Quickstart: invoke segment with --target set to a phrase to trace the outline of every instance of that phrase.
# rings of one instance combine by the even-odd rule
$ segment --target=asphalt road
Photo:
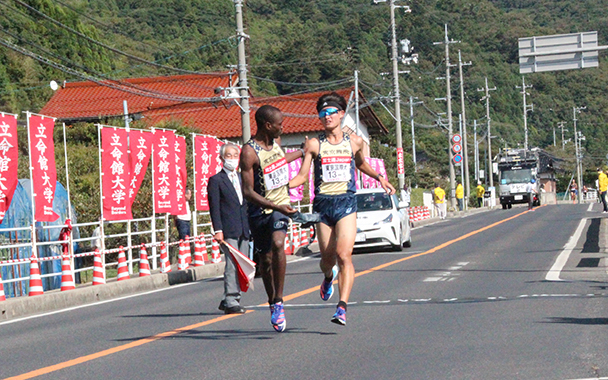
[[[0,378],[81,379],[115,378],[124,379],[577,379],[608,377],[608,341],[605,330],[608,319],[608,274],[597,270],[592,278],[587,277],[576,256],[593,249],[601,251],[599,204],[589,213],[587,205],[544,206],[529,214],[524,208],[492,211],[444,221],[413,230],[413,246],[401,252],[357,253],[354,258],[357,274],[345,327],[330,323],[337,297],[324,304],[317,295],[321,277],[316,256],[289,263],[285,290],[287,331],[276,334],[270,324],[262,282],[256,278],[255,289],[244,295],[243,303],[250,311],[245,315],[225,316],[217,310],[223,287],[221,280],[207,280],[64,312],[0,324]],[[577,229],[581,233],[562,269],[554,264]],[[550,270],[555,271],[566,281],[547,281]],[[579,228],[582,218],[590,218]]]

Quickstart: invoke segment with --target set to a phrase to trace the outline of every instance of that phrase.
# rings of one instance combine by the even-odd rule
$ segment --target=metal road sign
[[[455,144],[460,144],[462,140],[462,138],[460,134],[454,134],[452,138],[452,142]]]
[[[458,154],[459,153],[462,151],[462,145],[460,144],[454,144],[452,147],[454,153]]]
[[[598,46],[598,40],[597,31],[587,32],[557,35],[528,37],[519,39],[519,54],[520,74],[539,72],[553,71],[599,67],[599,50],[606,50],[608,46]]]
[[[453,159],[454,163],[459,164],[463,159],[462,155],[460,154],[455,154],[453,157]]]

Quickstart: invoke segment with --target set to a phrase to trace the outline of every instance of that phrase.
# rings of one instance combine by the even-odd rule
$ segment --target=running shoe
[[[271,317],[271,324],[275,330],[275,331],[279,332],[283,332],[286,327],[286,321],[284,312],[283,303],[279,302],[270,305]]]
[[[346,325],[346,311],[342,306],[338,306],[336,312],[333,316],[331,320],[331,322],[341,325]]]
[[[320,287],[320,296],[323,301],[327,301],[328,300],[332,297],[333,293],[333,282],[336,278],[338,273],[338,267],[339,266],[335,265],[332,268],[332,277],[331,281],[327,282],[324,278]]]

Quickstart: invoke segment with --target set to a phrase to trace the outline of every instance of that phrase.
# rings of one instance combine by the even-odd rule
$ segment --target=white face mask
[[[234,171],[238,166],[239,160],[237,159],[225,159],[223,164],[224,168],[225,168],[230,171]]]

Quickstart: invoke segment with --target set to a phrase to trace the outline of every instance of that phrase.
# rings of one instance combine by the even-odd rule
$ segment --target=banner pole
[[[197,226],[198,222],[197,211],[197,190],[196,192],[197,184],[197,177],[196,156],[196,152],[195,135],[196,134],[192,133],[192,152],[193,158],[192,156],[193,162],[192,160],[193,166],[193,184],[194,202],[194,206],[192,214],[193,226],[193,234],[195,237],[198,236],[198,231]]]
[[[38,257],[37,253],[36,242],[35,214],[35,198],[33,180],[33,171],[32,158],[30,153],[29,158],[30,184],[31,193],[32,221],[31,238],[32,250],[32,254]],[[30,118],[32,114],[28,111],[26,111],[27,125],[28,144],[28,148],[31,152],[31,143],[30,122]]]
[[[100,226],[100,236],[102,255],[102,264],[104,267],[105,272],[105,254],[102,253],[105,249],[105,234],[104,227],[103,204],[103,198],[104,200],[103,191],[103,182],[102,178],[103,174],[102,163],[102,153],[101,130],[101,125],[97,123],[98,140],[98,144],[99,148],[98,151],[99,165],[100,201],[100,212],[101,212],[99,220]]]
[[[151,228],[152,232],[151,241],[153,248],[152,247],[153,252],[153,256],[156,258],[156,215],[155,194],[156,196],[155,190],[155,169],[154,171],[155,163],[154,140],[152,140],[151,147],[151,161],[152,163],[151,167],[152,189],[152,213]],[[152,134],[156,133],[153,127],[151,130]],[[155,258],[153,262],[157,262]],[[169,247],[166,248],[169,250]]]
[[[68,202],[68,217],[71,221],[72,219],[72,209],[71,205],[70,188],[69,179],[68,162],[67,145],[66,128],[65,123],[62,123],[63,127],[64,150],[65,160],[66,183],[66,187]]]

